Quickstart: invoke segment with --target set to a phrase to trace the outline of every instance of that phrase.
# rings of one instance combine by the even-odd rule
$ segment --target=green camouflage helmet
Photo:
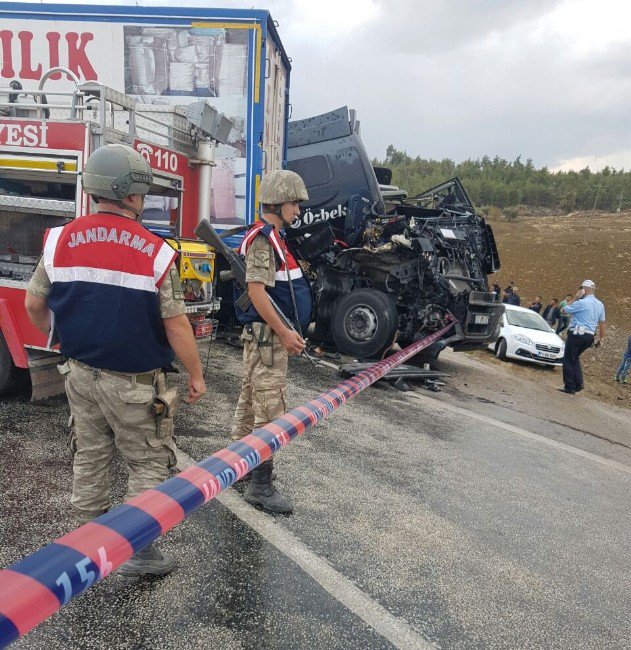
[[[120,201],[129,195],[147,195],[153,179],[153,174],[148,162],[141,154],[128,146],[120,144],[108,144],[97,149],[88,157],[83,173],[83,190],[90,195],[114,201]]]
[[[287,170],[275,170],[266,174],[261,183],[260,188],[260,203],[267,205],[281,205],[285,203],[305,201],[309,199],[307,189],[303,180],[297,173]]]

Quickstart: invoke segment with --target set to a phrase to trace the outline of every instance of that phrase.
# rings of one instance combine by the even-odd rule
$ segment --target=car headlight
[[[515,340],[525,345],[530,346],[534,346],[534,344],[532,340],[525,336],[519,334],[515,334],[513,337]]]

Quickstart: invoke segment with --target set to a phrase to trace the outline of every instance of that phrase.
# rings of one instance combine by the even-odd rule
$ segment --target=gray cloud
[[[535,34],[535,22],[554,7],[553,3],[481,2],[463,12],[456,9],[457,2],[435,3],[441,10],[431,12],[428,2],[415,5],[397,1],[384,4],[385,18],[352,32],[340,43],[329,44],[327,51],[319,50],[317,42],[291,43],[291,27],[285,39],[294,61],[291,96],[296,118],[311,115],[346,104],[357,109],[362,123],[362,135],[370,154],[382,158],[389,143],[415,156],[462,159],[496,154],[511,159],[518,155],[532,157],[537,165],[556,166],[565,160],[578,157],[601,157],[631,148],[627,117],[631,103],[631,78],[625,68],[630,47],[626,44],[602,48],[597,56],[586,57],[568,53],[566,43],[545,34]]]
[[[385,45],[388,51],[398,51],[410,54],[428,53],[437,53],[442,54],[451,50],[465,49],[491,33],[500,32],[515,25],[538,19],[543,13],[551,11],[560,0],[531,0],[527,2],[520,0],[481,0],[466,3],[461,0],[424,0],[417,2],[406,0],[379,0],[382,18],[372,30],[372,36],[380,39],[372,44]]]

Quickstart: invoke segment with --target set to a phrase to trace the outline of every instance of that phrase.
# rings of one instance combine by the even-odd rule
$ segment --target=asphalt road
[[[373,387],[277,455],[278,487],[293,498],[296,512],[290,517],[271,517],[245,504],[235,488],[192,515],[160,543],[179,559],[179,570],[162,579],[129,579],[113,574],[15,644],[16,648],[420,648],[631,648],[631,520],[629,455],[612,452],[612,444],[595,438],[586,450],[580,433],[447,392],[431,394],[421,388],[407,394],[379,386]],[[75,527],[68,506],[71,470],[63,429],[68,411],[62,399],[33,406],[21,397],[5,399],[0,410],[0,568]],[[208,372],[210,395],[206,403],[181,411],[178,442],[186,457],[199,460],[225,445],[240,376],[239,351],[217,343],[212,349]],[[295,405],[339,381],[333,371],[292,363],[290,400]],[[113,473],[116,495],[124,493],[124,473],[119,463]]]

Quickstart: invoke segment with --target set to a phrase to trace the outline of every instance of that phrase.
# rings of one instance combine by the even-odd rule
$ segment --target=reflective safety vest
[[[289,250],[285,241],[271,224],[262,221],[254,224],[247,232],[242,241],[239,252],[245,257],[251,244],[258,235],[266,236],[271,244],[275,254],[276,262],[275,287],[266,287],[267,292],[289,320],[296,324],[296,316],[291,295],[289,276],[294,293],[298,315],[298,321],[303,331],[307,328],[311,320],[312,308],[312,296],[310,286],[299,265]],[[238,320],[243,323],[263,321],[252,305],[245,313],[235,305],[235,309]],[[235,287],[235,304],[240,293],[239,289]]]
[[[62,354],[92,367],[127,373],[142,373],[170,364],[175,356],[167,340],[160,313],[158,292],[170,266],[178,255],[167,243],[131,219],[109,213],[97,213],[77,218],[65,226],[49,229],[44,236],[43,263],[52,285],[47,301],[53,315],[53,328],[59,340]]]

